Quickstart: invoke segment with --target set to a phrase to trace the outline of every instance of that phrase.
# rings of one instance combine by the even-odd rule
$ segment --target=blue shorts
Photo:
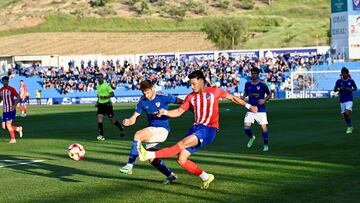
[[[190,152],[192,154],[198,151],[206,145],[210,143],[215,139],[218,128],[208,127],[204,125],[194,125],[188,132],[185,137],[189,136],[193,134],[198,138],[199,142],[197,146],[191,147],[186,148],[186,150]]]
[[[12,112],[4,112],[2,118],[2,122],[11,121],[15,122],[13,121],[15,121],[15,116],[16,112],[14,111],[10,111]]]
[[[20,105],[23,105],[27,103],[27,98],[23,98],[25,99],[20,99],[20,103],[19,101]]]

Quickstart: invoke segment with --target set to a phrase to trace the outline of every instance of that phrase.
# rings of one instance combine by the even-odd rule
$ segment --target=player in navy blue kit
[[[259,76],[260,70],[257,68],[251,68],[251,80],[245,84],[244,94],[242,97],[243,101],[248,95],[249,99],[249,104],[253,106],[257,106],[258,112],[255,113],[248,110],[245,116],[244,121],[244,130],[247,136],[248,135],[250,139],[247,145],[248,149],[252,146],[254,141],[256,137],[253,134],[251,130],[251,125],[256,121],[261,127],[263,139],[264,146],[263,151],[269,151],[269,135],[267,125],[268,124],[265,104],[267,100],[271,99],[271,95],[267,85],[259,80]]]
[[[353,129],[351,117],[352,108],[353,104],[353,92],[357,90],[357,87],[354,81],[350,78],[349,71],[346,67],[343,67],[341,71],[341,79],[337,80],[335,86],[334,90],[335,92],[339,92],[340,101],[341,113],[342,113],[347,126],[346,133],[347,134],[348,134],[352,133]]]
[[[152,82],[149,80],[145,80],[140,83],[140,88],[143,93],[143,95],[137,105],[134,114],[129,118],[123,120],[123,126],[129,126],[135,124],[137,117],[141,115],[144,110],[146,114],[149,126],[136,132],[133,140],[128,162],[124,167],[120,168],[120,172],[128,174],[132,174],[132,169],[138,155],[137,147],[141,141],[147,143],[147,149],[151,151],[155,151],[160,148],[159,143],[163,142],[166,140],[170,130],[169,120],[167,116],[157,117],[157,114],[160,109],[168,109],[168,105],[172,103],[177,104],[181,104],[183,101],[180,99],[173,96],[174,95],[158,92],[156,92],[153,88]],[[176,179],[177,177],[165,164],[161,159],[153,159],[149,162],[162,173],[167,177],[162,184],[167,184]]]

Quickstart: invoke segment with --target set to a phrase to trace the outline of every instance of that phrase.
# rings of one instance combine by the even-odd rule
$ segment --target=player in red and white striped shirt
[[[190,83],[193,92],[186,97],[183,103],[179,108],[167,111],[162,109],[159,112],[158,116],[165,115],[169,117],[179,117],[193,105],[194,110],[195,121],[192,127],[182,140],[181,140],[176,144],[171,147],[162,149],[155,152],[146,151],[142,145],[139,146],[139,158],[143,161],[154,158],[165,158],[172,157],[179,154],[177,162],[178,164],[189,172],[198,176],[203,180],[201,189],[207,189],[210,183],[214,180],[214,176],[212,174],[208,174],[197,166],[195,163],[189,160],[190,156],[197,151],[214,140],[219,127],[219,109],[218,107],[219,99],[228,99],[237,104],[244,106],[253,112],[257,112],[257,106],[252,106],[241,99],[233,95],[226,92],[220,88],[206,87],[205,82],[205,77],[202,71],[198,70],[193,72],[189,75]]]
[[[25,84],[23,80],[20,80],[20,101],[17,106],[18,108],[21,112],[21,117],[26,117],[27,111],[27,105],[29,93],[26,85]]]
[[[12,144],[16,143],[15,135],[14,131],[18,132],[21,138],[23,134],[22,131],[22,127],[20,126],[15,126],[11,123],[15,120],[16,108],[17,105],[20,100],[20,96],[13,87],[12,87],[8,85],[9,79],[8,75],[1,78],[3,79],[2,80],[3,86],[0,90],[0,102],[3,101],[3,110],[2,123],[2,127],[5,131],[7,129],[10,135],[10,142],[8,143]],[[14,97],[16,97],[16,101],[15,102]]]

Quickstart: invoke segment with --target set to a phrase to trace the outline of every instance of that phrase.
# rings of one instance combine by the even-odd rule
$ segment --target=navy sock
[[[166,166],[165,162],[164,162],[160,159],[154,159],[151,163],[154,167],[167,177],[173,172]]]
[[[103,123],[98,123],[98,129],[99,135],[103,135],[101,136],[105,135],[103,133]]]
[[[136,159],[138,156],[137,145],[138,141],[133,141],[132,144],[129,157],[128,162],[129,164],[133,164],[135,163]]]
[[[351,127],[352,125],[352,120],[350,119],[345,119],[345,120],[347,127]]]
[[[253,132],[252,134],[251,127],[249,126],[244,126],[244,128],[245,134],[249,136],[249,138],[252,138],[253,136]]]
[[[266,132],[262,132],[263,139],[264,145],[268,145],[269,139],[269,135],[268,131],[264,131]]]

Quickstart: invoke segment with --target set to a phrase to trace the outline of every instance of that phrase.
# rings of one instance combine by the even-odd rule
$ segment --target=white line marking
[[[0,160],[0,162],[16,162],[13,164],[4,165],[0,166],[0,168],[12,166],[21,165],[25,165],[35,163],[43,162],[46,160]]]

